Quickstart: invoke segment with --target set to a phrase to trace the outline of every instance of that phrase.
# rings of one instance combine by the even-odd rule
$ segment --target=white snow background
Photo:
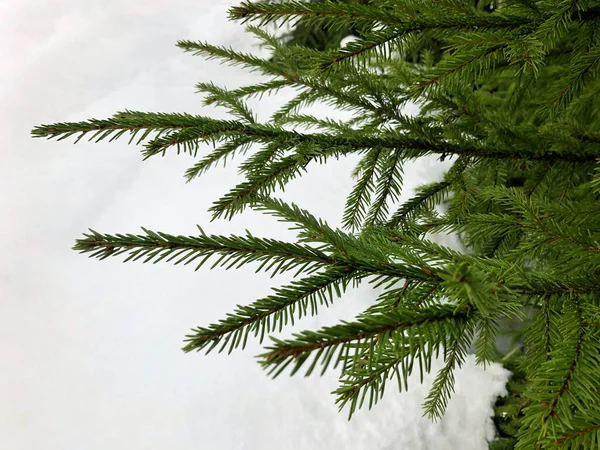
[[[247,228],[256,235],[293,239],[294,235],[272,218],[249,212],[230,222],[209,222],[208,207],[239,180],[233,164],[186,185],[182,174],[193,162],[189,156],[172,154],[143,162],[138,148],[126,145],[126,139],[111,143],[73,143],[30,139],[29,130],[37,124],[108,117],[118,110],[188,112],[225,118],[223,111],[203,106],[193,84],[210,80],[230,88],[255,81],[258,75],[183,53],[174,46],[177,39],[205,40],[247,51],[260,51],[241,25],[227,21],[227,8],[236,2],[220,0],[60,0],[0,1],[0,124],[0,419],[0,450],[278,449],[302,450],[485,449],[493,436],[492,403],[503,391],[509,373],[496,364],[485,371],[470,358],[456,376],[456,392],[443,420],[433,423],[422,417],[421,405],[429,386],[414,379],[408,393],[397,393],[390,382],[384,400],[372,410],[360,411],[350,423],[334,404],[335,375],[269,379],[253,358],[261,350],[258,345],[230,354],[185,354],[179,349],[190,328],[215,322],[239,304],[245,304],[263,296],[289,276],[273,280],[249,267],[236,271],[199,269],[162,264],[121,263],[119,258],[100,261],[77,254],[69,248],[88,227],[101,232],[140,232],[140,226],[173,234],[194,234],[196,224],[215,234],[241,233]],[[352,184],[349,174],[354,158],[311,168],[309,175],[292,183],[283,197],[338,226],[345,197]],[[303,320],[297,329],[335,323],[339,318],[350,319],[376,297],[367,286],[349,293],[317,318]],[[405,199],[413,187],[438,177],[444,168],[432,159],[407,169]],[[251,103],[262,121],[284,100],[283,95]]]

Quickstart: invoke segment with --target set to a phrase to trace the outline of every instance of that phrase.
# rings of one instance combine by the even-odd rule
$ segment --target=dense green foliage
[[[284,32],[281,37],[282,41],[288,45],[294,45],[303,46],[319,50],[326,50],[339,48],[344,38],[348,36],[362,37],[362,31],[359,27],[346,26],[348,27],[328,26],[327,24],[306,22],[305,20],[300,20],[288,32]],[[418,63],[422,62],[421,58],[423,51],[428,51],[435,61],[438,61],[443,52],[443,43],[433,37],[428,40],[423,40],[420,45],[413,48],[410,53],[406,53],[402,56],[406,61]],[[492,0],[474,0],[473,6],[478,10],[484,12],[491,12],[494,10],[496,1]],[[345,3],[356,3],[364,5],[376,5],[378,0],[341,0]],[[322,3],[324,0],[312,0],[313,3]]]
[[[76,242],[75,249],[99,258],[128,253],[128,259],[201,265],[212,258],[229,268],[251,263],[272,273],[295,270],[296,280],[251,304],[240,307],[218,323],[197,328],[188,336],[185,351],[243,348],[249,337],[263,338],[304,315],[317,313],[355,284],[366,281],[385,288],[375,303],[352,321],[295,334],[291,340],[273,339],[259,361],[271,374],[340,370],[337,402],[350,412],[380,399],[387,381],[394,377],[400,390],[408,389],[408,374],[430,372],[432,358],[443,357],[444,363],[423,406],[429,417],[441,417],[453,390],[454,373],[472,348],[481,365],[497,360],[496,335],[506,320],[521,321],[522,339],[509,360],[515,374],[508,398],[499,403],[496,419],[502,438],[492,444],[497,448],[538,449],[591,449],[600,447],[600,134],[599,130],[600,3],[592,1],[505,1],[485,11],[466,0],[388,0],[370,4],[321,2],[245,3],[231,9],[231,18],[259,25],[247,28],[271,49],[274,57],[266,59],[201,42],[182,41],[177,44],[186,51],[260,71],[266,76],[263,83],[231,90],[208,83],[199,84],[207,103],[227,107],[233,117],[227,121],[186,114],[121,112],[108,119],[38,126],[32,131],[36,137],[111,140],[126,135],[142,147],[146,158],[172,150],[197,155],[201,143],[215,143],[215,151],[199,158],[186,174],[188,182],[222,161],[242,156],[240,168],[246,179],[213,203],[213,217],[230,219],[246,208],[255,208],[289,223],[299,232],[295,244],[251,236],[174,235],[144,230],[144,234],[108,235],[92,231]],[[362,157],[354,173],[357,182],[347,199],[342,230],[333,228],[299,207],[274,198],[275,192],[316,162],[353,154]],[[302,20],[304,26],[360,30],[360,39],[340,49],[317,49],[285,44],[263,31],[266,24]],[[422,187],[413,198],[399,205],[404,162],[434,154],[453,163],[443,179]],[[244,100],[285,88],[296,89],[296,97],[276,112],[268,123],[258,123]],[[321,101],[354,114],[346,121],[303,114],[304,107]],[[457,233],[470,251],[464,254],[430,241],[431,233]],[[412,118],[401,113],[408,100],[420,103],[420,113]],[[440,58],[424,44],[434,39],[444,47]],[[406,56],[419,52],[418,62]]]
[[[353,35],[360,36],[360,30],[355,27],[328,27],[323,24],[311,24],[301,20],[296,23],[294,27],[287,32],[282,34],[281,41],[288,45],[293,45],[302,46],[319,50],[327,50],[340,48],[341,40],[347,36]],[[368,4],[367,0],[360,0],[356,3],[363,4]],[[315,3],[322,3],[322,0],[314,0]]]

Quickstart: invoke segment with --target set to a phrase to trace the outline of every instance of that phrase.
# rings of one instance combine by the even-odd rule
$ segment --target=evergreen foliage
[[[315,25],[311,26],[303,21],[299,21],[294,27],[287,32],[282,34],[281,40],[288,45],[294,45],[303,46],[319,50],[326,50],[338,48],[345,37],[351,35],[360,36],[360,30],[355,27],[330,28],[323,25]],[[369,4],[368,0],[358,0],[358,4]],[[312,0],[315,2],[322,2],[322,0]]]
[[[339,47],[345,37],[350,36],[362,37],[362,30],[356,27],[329,27],[325,25],[311,25],[300,19],[289,31],[283,33],[281,37],[282,41],[289,45],[298,45],[320,50],[334,49]],[[422,62],[422,55],[423,51],[428,51],[435,61],[439,61],[444,50],[442,42],[433,37],[428,40],[423,40],[419,47],[415,47],[410,53],[405,53],[402,57],[407,61],[417,63]],[[474,0],[473,4],[476,9],[483,12],[492,12],[497,2],[489,0]],[[346,3],[350,3],[354,2],[365,5],[376,5],[378,0],[341,0]],[[324,0],[312,0],[312,2],[321,2]]]
[[[250,336],[261,340],[306,314],[316,314],[357,283],[366,282],[385,288],[375,303],[353,320],[317,330],[305,330],[284,341],[273,337],[259,361],[272,374],[337,370],[341,373],[335,401],[351,415],[363,405],[371,407],[382,397],[387,380],[395,379],[400,390],[408,389],[408,375],[430,373],[432,358],[442,357],[445,365],[437,374],[423,410],[433,419],[441,416],[453,391],[454,373],[471,349],[481,365],[498,359],[495,337],[506,321],[520,320],[523,339],[511,353],[514,374],[510,397],[499,403],[496,419],[501,435],[494,448],[541,449],[594,449],[600,447],[600,121],[600,2],[584,0],[505,0],[500,4],[475,5],[467,0],[380,0],[375,4],[324,2],[245,2],[229,11],[232,19],[254,24],[247,28],[273,51],[271,60],[202,42],[179,41],[182,50],[261,72],[266,78],[260,83],[231,90],[207,82],[197,85],[208,103],[229,109],[230,121],[192,115],[123,111],[107,119],[37,126],[32,132],[35,137],[103,141],[129,136],[129,142],[141,146],[144,159],[171,151],[190,153],[198,161],[184,174],[189,182],[218,163],[242,157],[239,169],[246,179],[213,203],[212,217],[229,219],[250,207],[289,223],[299,234],[296,243],[246,236],[181,236],[147,230],[142,234],[109,235],[91,231],[76,242],[74,249],[101,259],[126,253],[128,260],[193,264],[198,268],[210,259],[229,268],[252,264],[272,274],[295,270],[295,279],[269,296],[239,308],[217,323],[191,330],[184,351],[243,349]],[[299,207],[275,198],[275,192],[306,171],[309,164],[356,153],[362,158],[353,173],[357,183],[347,197],[342,229],[334,229]],[[361,39],[341,48],[318,49],[286,44],[264,31],[267,24],[300,21],[307,27],[359,28]],[[422,187],[411,199],[399,205],[405,162],[430,155],[453,161],[442,180]],[[259,123],[244,100],[272,93],[284,88],[295,88],[297,94],[266,123]],[[350,121],[316,117],[302,112],[305,107],[321,102],[352,113]],[[464,254],[430,241],[431,232],[459,234],[469,251]],[[415,118],[402,114],[403,106],[411,100],[421,105]],[[423,44],[433,39],[444,46],[441,58]],[[215,151],[197,158],[201,143],[214,143]],[[417,52],[418,62],[406,57]]]

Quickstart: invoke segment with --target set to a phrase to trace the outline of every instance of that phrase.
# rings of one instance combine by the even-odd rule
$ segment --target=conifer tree
[[[100,259],[124,254],[126,261],[169,262],[200,267],[208,261],[230,268],[250,263],[272,274],[295,271],[295,280],[262,299],[238,308],[218,323],[198,327],[188,334],[184,351],[244,349],[248,339],[262,340],[305,315],[318,313],[359,282],[385,288],[377,301],[355,318],[330,327],[299,332],[290,339],[272,338],[259,360],[271,375],[338,371],[341,378],[335,401],[351,416],[358,408],[377,404],[388,381],[394,380],[400,390],[408,389],[408,375],[430,373],[432,358],[441,357],[444,363],[424,404],[424,412],[433,419],[442,416],[453,390],[454,374],[472,348],[480,365],[498,359],[495,337],[506,320],[520,321],[523,358],[516,347],[508,356],[516,375],[510,397],[498,409],[507,420],[498,424],[505,438],[496,447],[523,449],[595,449],[600,447],[600,125],[600,2],[583,0],[506,0],[475,5],[466,0],[378,0],[377,5],[333,2],[246,2],[230,10],[231,18],[242,22],[273,51],[270,60],[203,42],[179,41],[182,50],[264,73],[264,82],[231,90],[211,83],[199,83],[207,103],[228,108],[232,119],[222,120],[182,113],[119,112],[109,118],[38,126],[32,132],[35,137],[101,141],[129,137],[129,142],[141,146],[144,159],[172,151],[189,153],[198,160],[184,175],[189,182],[222,161],[238,157],[245,180],[216,200],[211,209],[214,218],[229,219],[249,207],[289,223],[298,233],[297,242],[284,242],[267,237],[207,235],[200,227],[197,235],[184,236],[143,229],[143,233],[110,235],[91,230],[75,243],[74,249]],[[309,164],[351,154],[362,157],[353,174],[357,182],[347,198],[342,229],[335,229],[306,210],[277,198],[276,192],[304,172]],[[301,20],[307,26],[360,30],[360,39],[341,48],[317,49],[286,44],[266,31],[266,25]],[[413,198],[399,205],[404,162],[431,155],[453,160],[442,180],[421,187]],[[298,93],[266,123],[259,123],[244,101],[291,87]],[[321,101],[353,113],[352,119],[320,118],[302,112],[305,107]],[[459,234],[469,251],[462,253],[429,240],[434,231]],[[420,114],[410,118],[401,112],[408,100],[420,104]],[[434,39],[444,47],[440,59],[424,44]],[[201,143],[213,143],[216,149],[207,155],[197,155]],[[405,57],[418,51],[418,62]]]

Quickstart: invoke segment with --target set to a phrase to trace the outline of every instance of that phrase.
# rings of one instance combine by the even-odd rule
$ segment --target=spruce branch
[[[288,204],[279,199],[268,197],[261,197],[256,199],[252,209],[280,218],[280,221],[296,224],[289,229],[296,230],[301,230],[298,236],[299,242],[316,243],[326,244],[346,258],[348,258],[346,247],[349,236],[341,231],[333,229],[322,220],[315,217],[307,211],[292,203]]]
[[[205,126],[207,132],[212,127],[220,125],[220,121],[208,118],[179,113],[148,113],[126,110],[115,114],[109,119],[92,119],[80,122],[60,123],[36,126],[31,133],[33,137],[44,137],[50,139],[56,138],[63,140],[79,133],[75,143],[90,133],[94,134],[87,140],[98,142],[110,136],[112,141],[119,138],[129,131],[130,138],[129,143],[131,144],[139,133],[143,131],[142,135],[135,145],[139,145],[152,132],[160,134],[172,131]]]
[[[287,366],[291,361],[293,373],[297,372],[309,359],[312,354],[314,359],[311,368],[328,355],[320,350],[329,349],[333,352],[340,347],[351,342],[364,340],[378,335],[383,339],[394,332],[402,330],[414,333],[419,327],[442,322],[465,319],[470,312],[465,308],[458,309],[454,306],[437,305],[415,311],[398,309],[386,314],[374,314],[370,316],[361,316],[356,321],[324,328],[319,331],[305,331],[294,335],[294,339],[288,340],[273,339],[273,345],[267,348],[268,352],[261,356],[261,364],[277,375],[281,373],[280,369]]]
[[[585,334],[581,311],[576,301],[575,304],[576,328],[577,333],[574,345],[573,355],[569,363],[567,370],[563,377],[562,382],[558,385],[559,389],[554,395],[552,399],[547,406],[543,419],[544,422],[553,417],[557,416],[556,412],[558,404],[562,397],[569,389],[570,383],[575,371],[579,359],[581,355],[583,341]]]
[[[386,227],[395,228],[402,224],[406,225],[407,221],[413,219],[426,212],[432,210],[435,205],[441,204],[443,200],[457,180],[467,168],[469,163],[469,158],[463,157],[459,157],[453,165],[444,176],[442,181],[432,183],[418,188],[416,195],[402,204],[392,216],[386,224]]]
[[[233,92],[219,87],[211,83],[198,83],[196,86],[199,92],[204,92],[211,95],[205,100],[205,104],[216,104],[225,107],[236,117],[243,122],[250,124],[256,123],[255,117],[249,109],[247,105],[241,101],[240,97]]]
[[[293,20],[306,15],[311,18],[333,23],[335,18],[341,18],[345,27],[362,25],[366,22],[376,22],[387,23],[393,20],[394,16],[387,11],[371,8],[365,5],[348,3],[334,4],[330,2],[317,3],[290,1],[283,3],[259,2],[242,2],[239,6],[233,7],[229,10],[229,17],[234,20],[242,20],[243,23],[249,21],[259,21],[261,26],[273,21],[281,19],[286,20]],[[340,21],[336,21],[337,26],[342,26]]]
[[[485,72],[493,68],[502,62],[504,57],[503,50],[509,45],[505,43],[500,44],[494,42],[485,46],[478,46],[474,49],[458,51],[446,58],[425,75],[411,90],[411,93],[416,99],[425,93],[425,89],[438,88],[440,83],[449,78],[456,80],[458,76],[475,79]]]
[[[292,85],[293,81],[289,79],[278,79],[276,78],[269,81],[242,87],[229,91],[231,95],[240,98],[249,98],[258,97],[260,100],[266,93],[276,93],[283,88]],[[205,101],[208,105],[217,99],[209,96]]]
[[[423,30],[429,28],[449,28],[464,29],[481,27],[494,28],[508,28],[527,24],[531,21],[524,17],[478,14],[472,9],[462,9],[453,11],[449,8],[443,8],[445,15],[423,14],[419,16],[409,12],[405,12],[400,8],[374,8],[356,3],[344,3],[322,2],[316,3],[306,2],[291,1],[283,3],[251,2],[244,2],[239,6],[230,9],[230,19],[240,20],[244,23],[248,21],[258,21],[262,27],[268,23],[281,19],[285,21],[296,20],[302,17],[309,20],[310,24],[321,24],[334,23],[338,26],[360,26],[366,23],[379,23],[384,25],[393,26],[406,32]]]
[[[185,175],[186,181],[189,182],[198,177],[222,161],[224,165],[227,163],[228,158],[233,159],[237,153],[243,154],[247,151],[249,146],[252,142],[252,138],[246,136],[229,141],[223,144],[208,155],[196,162],[193,166],[186,170]]]
[[[533,366],[534,360],[528,363],[533,372],[530,387],[526,395],[535,402],[524,409],[525,415],[522,429],[518,432],[521,438],[517,448],[523,448],[527,445],[543,448],[572,441],[569,445],[579,445],[585,448],[590,448],[590,438],[585,430],[593,429],[594,417],[598,418],[600,411],[594,403],[597,398],[598,390],[596,380],[597,376],[598,352],[598,330],[586,328],[588,314],[596,315],[596,310],[590,311],[583,304],[580,297],[573,297],[564,301],[560,316],[556,316],[558,338],[546,361],[537,366]],[[573,407],[567,405],[578,405]]]
[[[453,339],[449,339],[444,350],[444,366],[438,372],[431,389],[423,405],[425,414],[432,419],[441,418],[444,413],[450,398],[454,390],[454,372],[456,368],[460,368],[464,362],[468,348],[472,339],[472,330],[469,323],[457,323],[453,331]]]
[[[323,71],[329,69],[340,63],[350,60],[364,60],[372,55],[384,58],[394,47],[394,43],[398,44],[397,40],[405,33],[395,28],[372,32],[364,36],[360,41],[349,43],[346,47],[331,55],[323,55],[320,61],[320,67]]]
[[[593,442],[596,438],[597,433],[600,429],[600,422],[599,424],[588,427],[584,429],[579,429],[569,434],[561,436],[555,440],[554,445],[561,445],[567,443],[571,443],[568,441],[583,440],[581,439],[587,436],[591,436],[590,442]]]
[[[451,185],[450,181],[442,181],[420,187],[415,196],[403,203],[393,215],[387,223],[386,226],[393,228],[397,227],[406,221],[428,210],[431,210],[433,206],[439,204],[441,199],[447,192]]]
[[[286,183],[300,175],[312,158],[308,155],[292,155],[270,164],[260,172],[250,172],[247,176],[247,180],[239,184],[219,199],[215,201],[209,210],[213,213],[213,220],[222,217],[230,220],[234,215],[243,211],[247,206],[251,206],[259,196],[261,197],[270,195],[277,186],[284,187]]]
[[[177,46],[186,52],[192,53],[194,55],[201,55],[208,59],[221,59],[233,66],[240,65],[252,70],[260,71],[265,74],[282,74],[282,68],[276,63],[272,62],[251,54],[235,51],[229,48],[213,45],[203,42],[198,42],[187,40],[181,40],[177,42]]]
[[[229,352],[238,347],[245,348],[248,336],[252,332],[262,342],[266,333],[277,330],[281,333],[282,327],[290,322],[293,326],[296,317],[301,318],[309,314],[314,315],[318,313],[318,306],[329,306],[333,301],[334,297],[340,297],[345,290],[349,282],[358,276],[355,270],[343,264],[331,265],[325,272],[293,282],[290,285],[274,289],[274,294],[259,300],[247,306],[238,306],[236,310],[218,323],[193,329],[193,334],[187,335],[184,351],[188,352],[206,349],[208,353],[221,343],[220,352],[224,350],[229,344]]]
[[[112,235],[99,233],[93,230],[84,234],[85,238],[77,240],[73,249],[81,253],[88,253],[90,257],[95,257],[102,260],[110,256],[129,254],[124,262],[141,260],[145,263],[150,262],[157,263],[161,261],[189,264],[201,258],[195,270],[197,270],[213,256],[219,257],[212,267],[223,266],[238,268],[252,262],[260,263],[258,270],[271,271],[272,276],[284,272],[301,267],[301,271],[311,272],[335,263],[328,255],[315,248],[304,245],[287,243],[280,241],[255,237],[248,230],[246,236],[229,236],[207,235],[198,227],[201,233],[197,236],[176,236],[161,232],[156,232],[143,228],[145,235],[122,234]]]
[[[376,197],[372,203],[364,223],[367,227],[376,223],[384,222],[387,217],[388,210],[390,202],[396,202],[399,198],[402,189],[403,175],[402,164],[403,160],[401,151],[389,152],[385,157],[380,159],[380,167],[378,171],[380,175],[375,188],[375,193]]]
[[[354,175],[359,179],[347,198],[344,211],[343,222],[343,226],[352,230],[357,230],[361,225],[366,214],[368,206],[371,202],[371,198],[374,188],[374,178],[379,166],[378,161],[380,156],[383,152],[383,148],[375,148],[368,151],[355,170]]]
[[[553,91],[551,95],[552,101],[548,104],[548,108],[555,114],[559,108],[564,108],[571,102],[572,102],[578,93],[586,88],[585,78],[592,78],[597,74],[600,67],[600,43],[581,54],[575,55],[572,60],[567,75],[561,78],[553,87]]]

